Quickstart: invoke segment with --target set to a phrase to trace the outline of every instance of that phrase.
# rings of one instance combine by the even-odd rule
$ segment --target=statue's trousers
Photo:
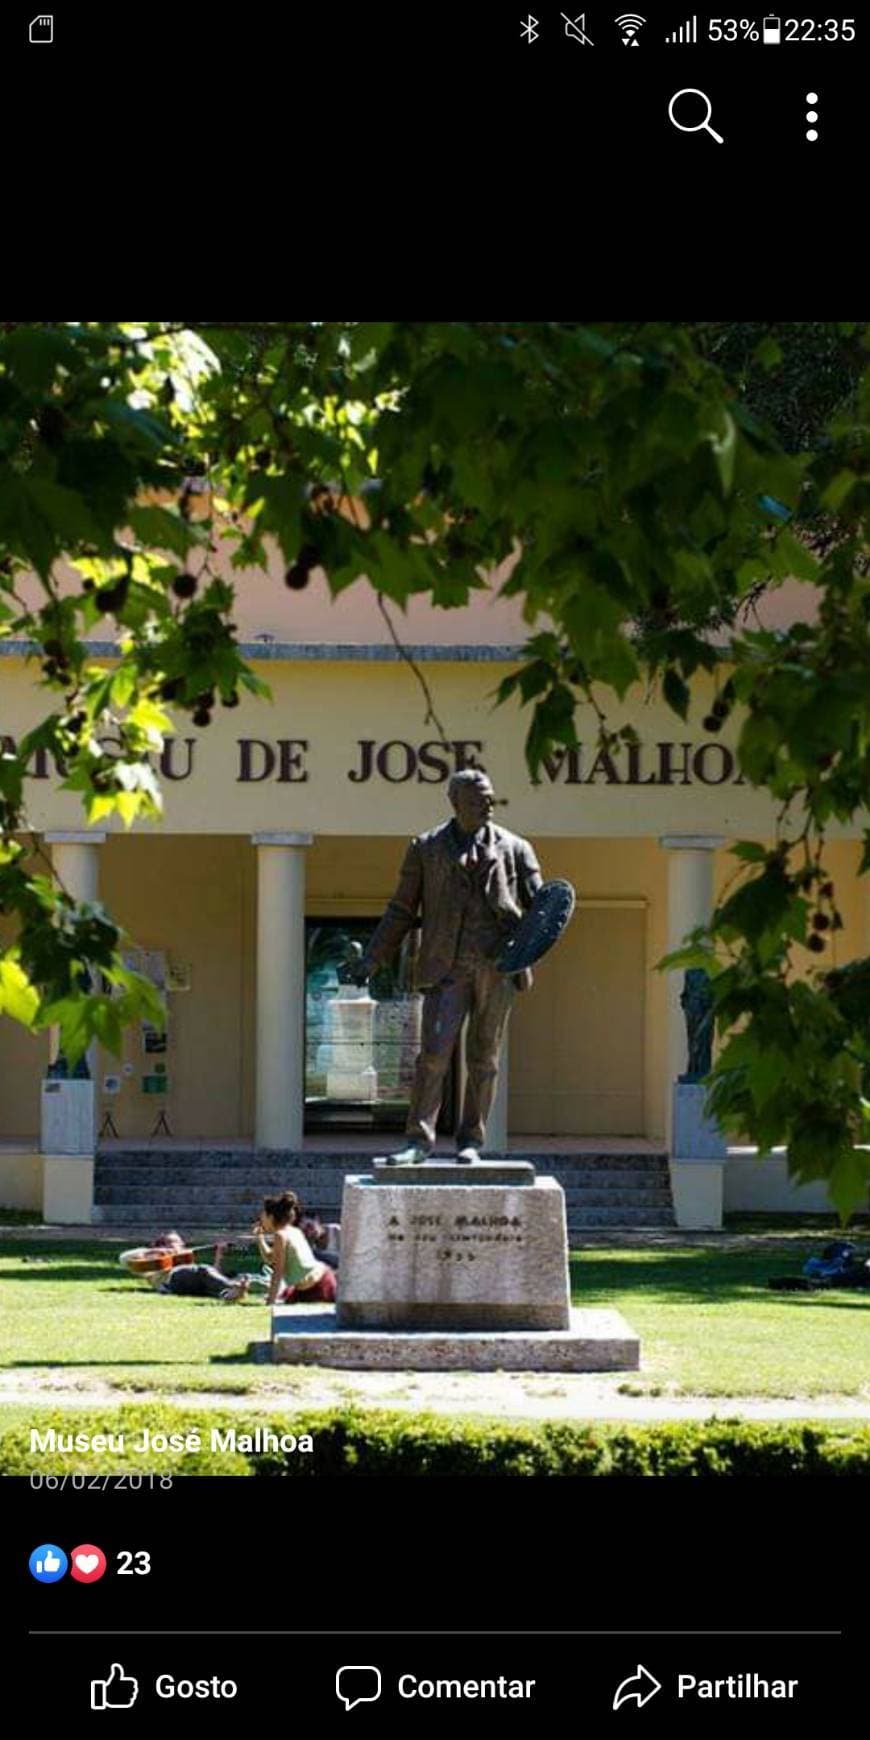
[[[431,1149],[435,1142],[435,1129],[451,1058],[465,1017],[469,1018],[466,1039],[466,1084],[461,1117],[456,1137],[457,1147],[482,1147],[497,1082],[499,1055],[514,994],[511,979],[488,964],[457,968],[454,973],[424,993],[421,1048],[417,1061],[406,1133],[415,1145]]]

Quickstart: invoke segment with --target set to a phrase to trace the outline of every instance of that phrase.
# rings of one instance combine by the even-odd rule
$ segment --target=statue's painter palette
[[[575,893],[571,884],[565,879],[554,879],[544,883],[537,892],[531,905],[498,960],[498,969],[502,972],[512,974],[531,966],[550,950],[567,926],[575,908]]]

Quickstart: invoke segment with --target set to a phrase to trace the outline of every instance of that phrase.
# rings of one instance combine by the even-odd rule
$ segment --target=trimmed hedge
[[[640,1425],[545,1423],[514,1424],[358,1409],[267,1416],[155,1403],[96,1410],[34,1410],[29,1423],[8,1429],[0,1441],[0,1474],[8,1476],[123,1473],[148,1473],[178,1476],[229,1475],[287,1477],[355,1475],[394,1476],[666,1476],[689,1477],[870,1475],[870,1427],[722,1421]],[[259,1431],[313,1437],[314,1452],[211,1450],[211,1432],[234,1429],[237,1435]],[[126,1448],[66,1452],[30,1450],[30,1429],[45,1433],[53,1428],[56,1432],[124,1435]],[[136,1454],[131,1447],[146,1426],[153,1433],[200,1433],[202,1447]]]

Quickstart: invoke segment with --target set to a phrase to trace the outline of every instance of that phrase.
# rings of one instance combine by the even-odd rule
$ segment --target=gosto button
[[[230,1680],[221,1680],[216,1675],[208,1679],[176,1679],[171,1675],[165,1674],[158,1677],[155,1688],[158,1696],[162,1699],[231,1699],[236,1697],[238,1689],[236,1683]]]

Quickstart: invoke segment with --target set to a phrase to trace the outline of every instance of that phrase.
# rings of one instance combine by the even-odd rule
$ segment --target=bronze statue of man
[[[390,960],[421,913],[422,923],[416,982],[424,992],[421,1049],[417,1060],[406,1131],[410,1145],[390,1158],[391,1163],[422,1163],[432,1153],[448,1068],[464,1021],[467,1016],[466,1060],[467,1080],[456,1142],[458,1160],[466,1164],[479,1160],[497,1082],[498,1062],[514,992],[531,984],[530,970],[511,976],[499,972],[496,963],[543,880],[535,854],[528,842],[491,822],[495,795],[488,776],[480,769],[467,769],[452,776],[447,792],[455,813],[453,819],[410,841],[396,890],[353,976],[360,982],[381,964]]]

